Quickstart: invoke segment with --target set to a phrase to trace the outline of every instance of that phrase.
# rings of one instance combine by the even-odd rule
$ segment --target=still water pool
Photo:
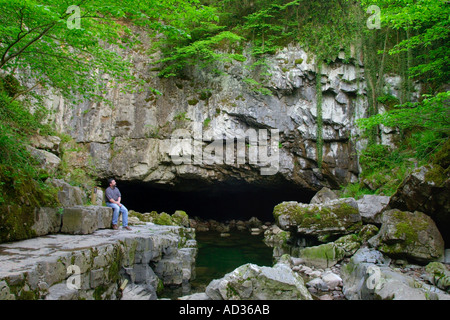
[[[273,266],[273,260],[272,255],[273,249],[265,245],[263,241],[263,234],[256,236],[252,235],[247,231],[237,231],[231,232],[229,237],[221,237],[219,233],[214,231],[196,233],[196,238],[198,246],[198,252],[196,262],[196,279],[190,282],[190,284],[177,289],[167,288],[160,297],[175,299],[180,296],[200,292],[204,292],[206,287],[212,280],[221,278],[238,267],[247,263],[252,263],[261,266]]]

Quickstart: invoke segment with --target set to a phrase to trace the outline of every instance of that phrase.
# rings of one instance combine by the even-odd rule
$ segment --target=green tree
[[[97,0],[5,0],[0,0],[0,71],[4,74],[16,75],[25,87],[18,91],[17,96],[38,87],[53,88],[72,100],[101,99],[107,86],[119,82],[128,90],[133,89],[138,81],[131,72],[132,61],[123,59],[122,51],[132,50],[139,46],[140,27],[149,33],[163,31],[167,34],[176,35],[184,32],[178,27],[177,17],[186,11],[195,1],[174,1],[170,0],[162,1],[151,0],[139,1],[125,0],[119,1]],[[106,73],[111,80],[106,82],[102,77]],[[78,22],[78,26],[73,24]]]
[[[448,161],[435,162],[436,155],[445,154],[448,158],[448,143],[450,132],[450,91],[448,91],[449,73],[449,52],[450,8],[446,1],[436,0],[361,0],[363,7],[375,4],[380,8],[382,30],[365,32],[364,41],[375,45],[368,49],[380,53],[377,58],[370,54],[365,56],[381,62],[376,64],[376,68],[366,71],[369,88],[371,92],[370,98],[385,105],[387,111],[378,115],[378,110],[372,110],[367,119],[359,119],[358,124],[366,133],[370,133],[368,147],[360,153],[360,162],[363,169],[361,177],[374,187],[378,193],[393,194],[404,178],[414,167],[412,158],[421,165],[433,162],[436,166],[442,165],[441,171],[448,175]],[[382,92],[384,74],[389,71],[400,74],[402,78],[402,92],[398,99]],[[401,138],[396,147],[379,144],[379,137],[371,135],[381,126],[397,128]],[[413,83],[419,83],[421,87],[418,101],[412,102]],[[365,68],[370,67],[365,60]]]
[[[450,43],[449,39],[450,33],[450,7],[447,1],[439,0],[361,0],[362,6],[376,5],[380,7],[381,11],[381,24],[385,27],[402,31],[406,34],[406,38],[396,44],[393,48],[389,50],[389,54],[394,55],[404,52],[409,52],[408,61],[410,76],[425,82],[431,83],[433,91],[438,91],[441,85],[448,83],[450,76],[450,61],[449,57],[450,49]],[[415,62],[411,61],[413,54]]]
[[[450,44],[449,38],[450,34],[450,22],[449,18],[450,8],[445,1],[437,0],[384,0],[370,1],[362,0],[362,5],[377,4],[381,10],[381,23],[384,27],[404,32],[406,37],[398,41],[388,52],[392,56],[398,56],[404,53],[408,53],[404,56],[407,68],[407,76],[409,81],[420,81],[423,87],[419,102],[413,103],[409,100],[404,100],[394,108],[381,115],[375,115],[368,119],[364,119],[360,121],[362,128],[370,130],[380,125],[400,128],[405,135],[415,134],[415,147],[421,149],[429,149],[428,153],[442,145],[449,135],[449,125],[448,116],[450,112],[449,105],[450,92],[444,89],[450,78],[449,62]],[[417,140],[419,135],[424,138],[423,142],[428,147],[420,146],[421,139]],[[377,99],[383,101],[383,96]],[[435,139],[429,139],[432,134]],[[386,53],[386,46],[382,52]],[[380,79],[383,73],[379,75]]]

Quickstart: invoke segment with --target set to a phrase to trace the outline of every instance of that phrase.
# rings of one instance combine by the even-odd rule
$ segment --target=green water
[[[252,236],[249,232],[241,231],[243,232],[236,231],[228,237],[223,238],[216,232],[205,232],[197,233],[196,237],[199,249],[196,264],[196,280],[192,281],[192,286],[204,284],[208,285],[211,280],[221,278],[227,273],[246,263],[253,263],[262,266],[272,266],[272,253],[273,249],[264,244],[262,235],[256,236]]]
[[[179,289],[174,291],[166,290],[162,296],[173,299],[179,296],[199,292],[204,292],[206,287],[212,280],[221,278],[238,267],[247,263],[252,263],[261,266],[273,266],[273,260],[272,255],[273,249],[265,245],[263,241],[263,235],[253,236],[247,231],[239,231],[231,232],[229,237],[220,237],[220,233],[211,231],[209,232],[200,232],[196,233],[196,237],[198,248],[198,253],[196,261],[196,279],[190,282],[189,288]]]

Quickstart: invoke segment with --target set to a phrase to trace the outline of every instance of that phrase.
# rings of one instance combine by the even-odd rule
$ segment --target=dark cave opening
[[[257,186],[245,182],[223,183],[208,185],[202,185],[195,181],[186,181],[175,186],[157,186],[153,184],[140,181],[116,181],[122,195],[122,202],[128,209],[143,213],[154,211],[172,214],[177,210],[184,210],[191,218],[198,217],[205,220],[212,219],[223,222],[234,219],[239,220],[247,220],[254,216],[264,222],[273,222],[273,208],[278,204],[284,201],[294,201],[308,203],[314,195],[314,191],[304,189],[291,183],[278,183],[272,186]]]

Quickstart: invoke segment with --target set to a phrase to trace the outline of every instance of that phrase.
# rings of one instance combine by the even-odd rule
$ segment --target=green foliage
[[[42,180],[49,175],[40,167],[36,160],[30,153],[27,148],[29,136],[40,131],[44,133],[49,131],[48,127],[40,123],[40,117],[36,114],[32,114],[20,103],[16,101],[10,102],[9,93],[0,90],[0,242],[25,239],[33,236],[34,232],[30,229],[34,223],[34,210],[38,207],[53,206],[57,204],[56,190]]]
[[[192,7],[191,3],[196,1],[162,1],[151,0],[141,1],[123,0],[119,1],[99,0],[84,0],[76,2],[65,0],[0,0],[0,44],[0,70],[20,76],[19,81],[23,84],[27,83],[31,90],[36,87],[54,89],[76,103],[83,99],[102,100],[107,87],[117,85],[118,80],[126,90],[134,90],[137,84],[142,82],[131,73],[132,62],[121,57],[122,51],[137,50],[141,44],[137,27],[157,31],[163,30],[172,35],[180,32],[176,17],[187,9]],[[68,10],[71,5],[77,5],[80,10],[79,20],[76,20],[76,12]],[[73,21],[79,22],[79,26],[72,27]],[[108,75],[109,81],[102,78],[104,74]]]
[[[382,103],[384,105],[389,109],[391,109],[395,106],[399,104],[399,102],[400,102],[398,98],[390,94],[386,94],[377,98],[378,102]]]
[[[373,144],[370,145],[360,153],[360,162],[362,169],[360,176],[360,182],[347,185],[343,187],[341,191],[343,197],[349,197],[360,198],[365,194],[377,194],[390,196],[394,194],[398,187],[406,176],[414,167],[413,155],[411,151],[405,147],[397,149],[394,149],[385,145]]]
[[[394,108],[382,114],[379,114],[366,119],[359,120],[358,123],[363,130],[370,130],[375,126],[383,125],[389,127],[397,127],[400,131],[404,138],[404,142],[400,149],[409,150],[409,157],[413,157],[419,161],[425,162],[429,160],[430,156],[437,152],[442,145],[448,140],[450,132],[450,121],[448,116],[450,113],[450,91],[440,93],[435,96],[428,95],[424,95],[425,99],[421,102],[398,105]],[[379,144],[378,146],[369,146],[373,149],[378,148],[384,148]],[[380,154],[387,162],[389,158],[382,155],[383,149]],[[396,154],[391,152],[388,155]]]
[[[342,48],[349,48],[360,28],[360,14],[355,14],[361,11],[360,6],[350,3],[334,0],[330,1],[284,0],[269,1],[265,0],[244,1],[232,0],[223,1],[213,0],[203,0],[201,5],[195,2],[193,6],[197,10],[187,10],[185,15],[180,19],[179,28],[184,30],[175,36],[171,33],[166,35],[157,43],[163,52],[163,58],[155,63],[162,63],[163,67],[160,76],[168,77],[175,76],[183,76],[186,66],[194,65],[205,67],[218,66],[217,62],[232,61],[243,62],[247,60],[244,53],[243,42],[250,43],[249,51],[255,60],[248,65],[242,67],[249,68],[251,76],[245,76],[244,81],[254,91],[268,95],[272,94],[264,85],[268,75],[267,70],[264,66],[265,57],[275,52],[290,43],[298,43],[317,55],[319,60],[334,61]],[[217,68],[212,70],[218,72]]]
[[[369,143],[366,149],[361,152],[360,161],[363,171],[361,175],[362,182],[353,187],[357,191],[367,188],[372,191],[389,195],[396,191],[397,187],[414,166],[427,164],[448,145],[450,129],[450,92],[444,89],[449,77],[449,18],[450,8],[444,1],[436,0],[401,1],[385,0],[361,0],[363,7],[375,4],[380,7],[382,30],[376,31],[374,37],[364,36],[365,46],[366,68],[366,78],[368,83],[369,109],[369,118],[359,120],[358,123]],[[382,76],[387,72],[395,72],[403,78],[400,95],[397,99],[389,92],[383,92]],[[401,144],[389,147],[379,144],[381,126],[396,128],[400,134]],[[421,81],[422,91],[418,102],[411,102],[411,94],[413,90],[412,81]],[[378,113],[377,103],[385,104],[387,111],[381,114]],[[373,54],[376,48],[380,49],[377,58]]]
[[[241,61],[244,59],[242,55],[227,53],[219,53],[218,50],[223,47],[229,47],[241,40],[241,37],[229,31],[224,31],[216,35],[204,39],[191,42],[186,45],[177,47],[168,45],[161,50],[166,53],[166,57],[154,63],[161,63],[164,67],[158,76],[166,77],[179,76],[187,65],[193,65],[197,64],[201,67],[205,67],[210,66],[214,62],[222,61],[223,62],[235,60]]]
[[[446,1],[436,0],[416,0],[418,1],[405,0],[399,1],[395,0],[362,0],[363,5],[378,5],[381,10],[382,23],[393,29],[407,32],[407,38],[396,44],[393,48],[389,50],[389,54],[393,55],[414,50],[417,54],[415,58],[416,65],[410,67],[410,76],[418,78],[425,82],[432,82],[438,87],[442,84],[447,83],[450,75],[450,63],[448,57],[448,53],[450,50],[449,38],[450,34],[450,20],[448,19],[450,12],[450,8]]]
[[[447,135],[450,133],[450,121],[448,117],[450,110],[450,106],[449,102],[450,96],[450,91],[439,93],[435,96],[427,95],[423,95],[424,99],[420,102],[414,103],[409,102],[402,105],[398,105],[393,109],[385,113],[373,116],[367,119],[361,119],[358,123],[362,129],[369,129],[374,126],[381,124],[390,127],[398,127],[403,130],[410,130],[414,129],[419,130],[430,130],[443,133]]]
[[[357,200],[361,198],[366,194],[374,194],[375,192],[366,187],[364,187],[364,185],[360,183],[352,183],[354,184],[349,184],[343,187],[340,191],[340,197],[346,198],[351,197]]]

